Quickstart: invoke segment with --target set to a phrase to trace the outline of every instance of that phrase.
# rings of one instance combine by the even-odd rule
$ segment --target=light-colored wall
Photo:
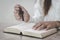
[[[35,0],[0,0],[0,23],[9,24],[14,24],[19,23],[15,18],[13,13],[14,7],[15,4],[19,4],[25,7],[28,11],[28,12],[32,14],[33,12],[32,8],[33,10],[33,5]]]

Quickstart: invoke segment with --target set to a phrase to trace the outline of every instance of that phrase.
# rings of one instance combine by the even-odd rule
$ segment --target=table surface
[[[10,25],[2,24],[0,24],[0,40],[60,40],[60,30],[59,32],[47,37],[43,39],[34,38],[25,36],[17,35],[10,34],[4,33],[3,34],[3,29],[7,27],[7,26],[11,26]]]

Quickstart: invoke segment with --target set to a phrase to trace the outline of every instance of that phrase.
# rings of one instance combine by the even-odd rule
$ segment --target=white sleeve
[[[55,20],[58,21],[60,21],[60,13],[56,14]]]
[[[40,3],[34,5],[34,15],[32,16],[30,16],[30,22],[36,22],[43,21],[44,17],[44,14],[40,11],[42,11],[40,5],[38,4]]]
[[[38,23],[36,22],[43,21],[44,20],[44,16],[42,15],[37,11],[36,10],[34,16],[30,16],[30,18],[29,22],[33,22]]]
[[[55,21],[60,21],[60,0],[57,1],[59,2],[55,4],[54,9]],[[58,5],[57,6],[57,4],[58,4]]]
[[[56,8],[56,12],[54,13],[55,15],[55,19],[56,21],[60,21],[60,6],[57,10]]]

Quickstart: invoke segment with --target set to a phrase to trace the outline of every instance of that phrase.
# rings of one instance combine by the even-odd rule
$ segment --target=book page
[[[39,30],[29,29],[24,30],[24,31],[29,32],[37,33],[38,34],[48,32],[53,30],[57,30],[58,29],[54,28],[49,30],[44,29],[37,31]]]
[[[19,30],[23,30],[30,29],[36,24],[34,23],[25,23],[21,24],[9,27],[10,28],[15,28]]]
[[[16,33],[19,33],[27,29],[33,28],[32,27],[36,24],[34,23],[22,23],[20,24],[8,27],[3,31],[7,32]]]
[[[25,35],[36,37],[42,38],[52,34],[58,31],[56,30],[58,29],[54,28],[49,30],[44,29],[39,31],[37,30],[29,29],[25,30],[22,32],[24,36]]]

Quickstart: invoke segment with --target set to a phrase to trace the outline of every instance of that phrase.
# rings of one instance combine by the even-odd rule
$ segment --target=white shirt
[[[34,22],[47,21],[60,21],[60,0],[52,0],[52,5],[50,9],[49,10],[48,14],[45,16],[44,17],[43,8],[43,4],[44,0],[37,0],[34,6],[34,16],[30,17],[30,22]]]

